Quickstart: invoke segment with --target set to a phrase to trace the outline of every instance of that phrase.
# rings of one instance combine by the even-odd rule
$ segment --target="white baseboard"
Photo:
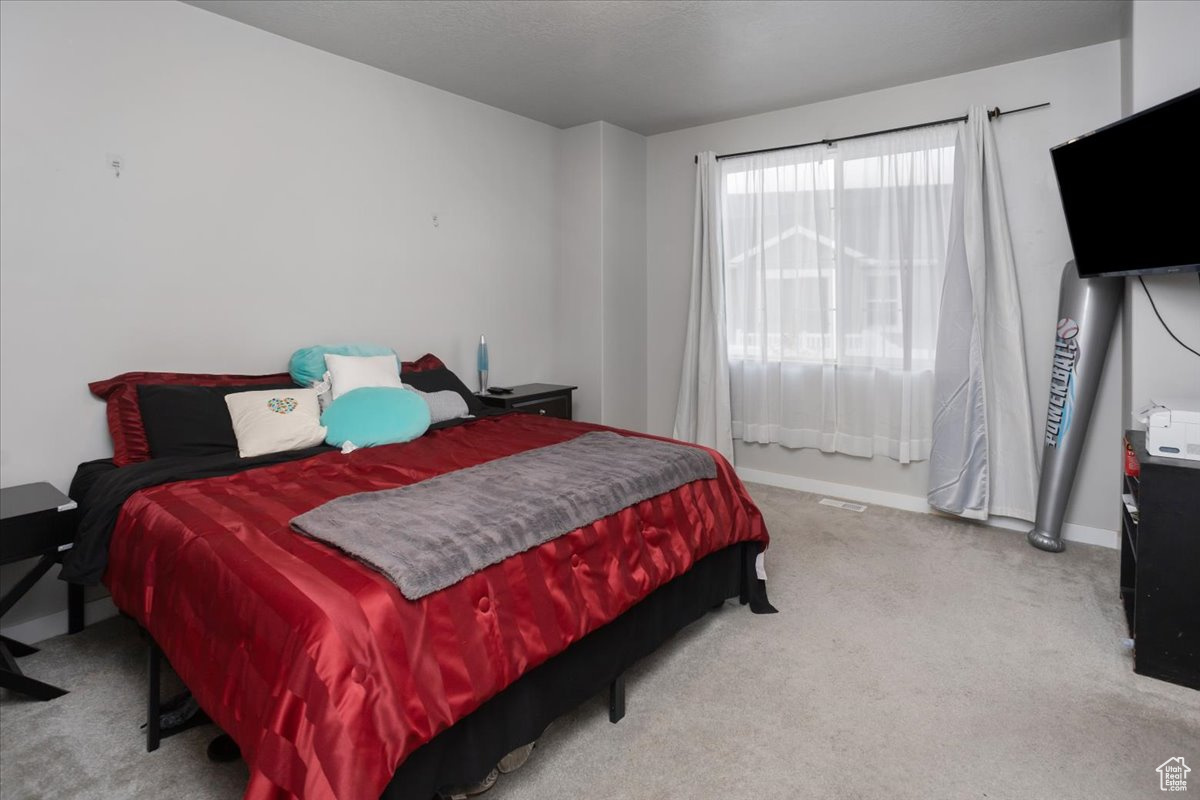
[[[68,632],[68,613],[66,609],[58,612],[0,628],[0,634],[27,644],[33,644]],[[84,613],[85,624],[91,624],[115,616],[118,612],[110,597],[104,597],[86,603]]]
[[[1110,530],[1072,523],[1062,523],[1062,539],[1082,544],[1096,545],[1112,549],[1120,549],[1119,531]],[[1024,533],[1030,530],[1031,524],[1023,520],[1004,517],[996,517],[986,520],[981,520],[980,523],[1000,528],[1017,531]],[[946,515],[928,508],[928,512],[955,518],[951,515]]]
[[[879,505],[913,512],[933,514],[951,519],[958,519],[931,508],[924,497],[914,496],[851,485],[828,482],[797,476],[739,467],[735,471],[745,481],[801,491],[869,504]],[[1061,533],[1065,540],[1085,544],[1095,545],[1119,550],[1119,531],[1064,522]],[[973,522],[1024,533],[1031,528],[1030,522],[1004,517],[993,517],[987,520],[970,520]]]

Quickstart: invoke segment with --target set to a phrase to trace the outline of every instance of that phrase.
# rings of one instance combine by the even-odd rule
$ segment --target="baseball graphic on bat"
[[[1078,334],[1079,328],[1077,323],[1072,319],[1068,317],[1059,320],[1057,324],[1057,336],[1062,339],[1072,339]]]

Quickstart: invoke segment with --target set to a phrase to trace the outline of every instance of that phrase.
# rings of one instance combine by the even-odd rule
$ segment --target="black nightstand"
[[[0,599],[0,616],[7,612],[62,556],[73,545],[77,524],[76,503],[47,483],[35,483],[0,489],[0,565],[40,557],[39,562]],[[0,637],[0,686],[40,700],[48,700],[66,694],[65,690],[24,675],[13,658],[31,654],[38,649],[5,637]],[[74,633],[83,628],[83,586],[68,583],[68,623],[70,632]]]
[[[478,395],[484,404],[491,407],[525,411],[570,420],[572,416],[572,393],[577,387],[571,386],[537,383],[512,386],[512,394],[496,395],[486,393]]]

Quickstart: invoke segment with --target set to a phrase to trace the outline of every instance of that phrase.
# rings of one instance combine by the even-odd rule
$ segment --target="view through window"
[[[954,167],[954,128],[948,127],[923,130],[920,135],[856,141],[722,160],[722,216],[729,358],[765,362],[797,361],[838,365],[880,366],[905,370],[932,369],[935,352],[938,304],[944,272]]]

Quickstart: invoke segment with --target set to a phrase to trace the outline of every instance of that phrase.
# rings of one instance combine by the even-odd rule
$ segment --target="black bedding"
[[[227,395],[251,391],[295,389],[294,384],[271,384],[224,386],[205,386],[146,384],[137,387],[139,409],[152,458],[179,456],[202,456],[238,452],[238,444],[226,402]]]

